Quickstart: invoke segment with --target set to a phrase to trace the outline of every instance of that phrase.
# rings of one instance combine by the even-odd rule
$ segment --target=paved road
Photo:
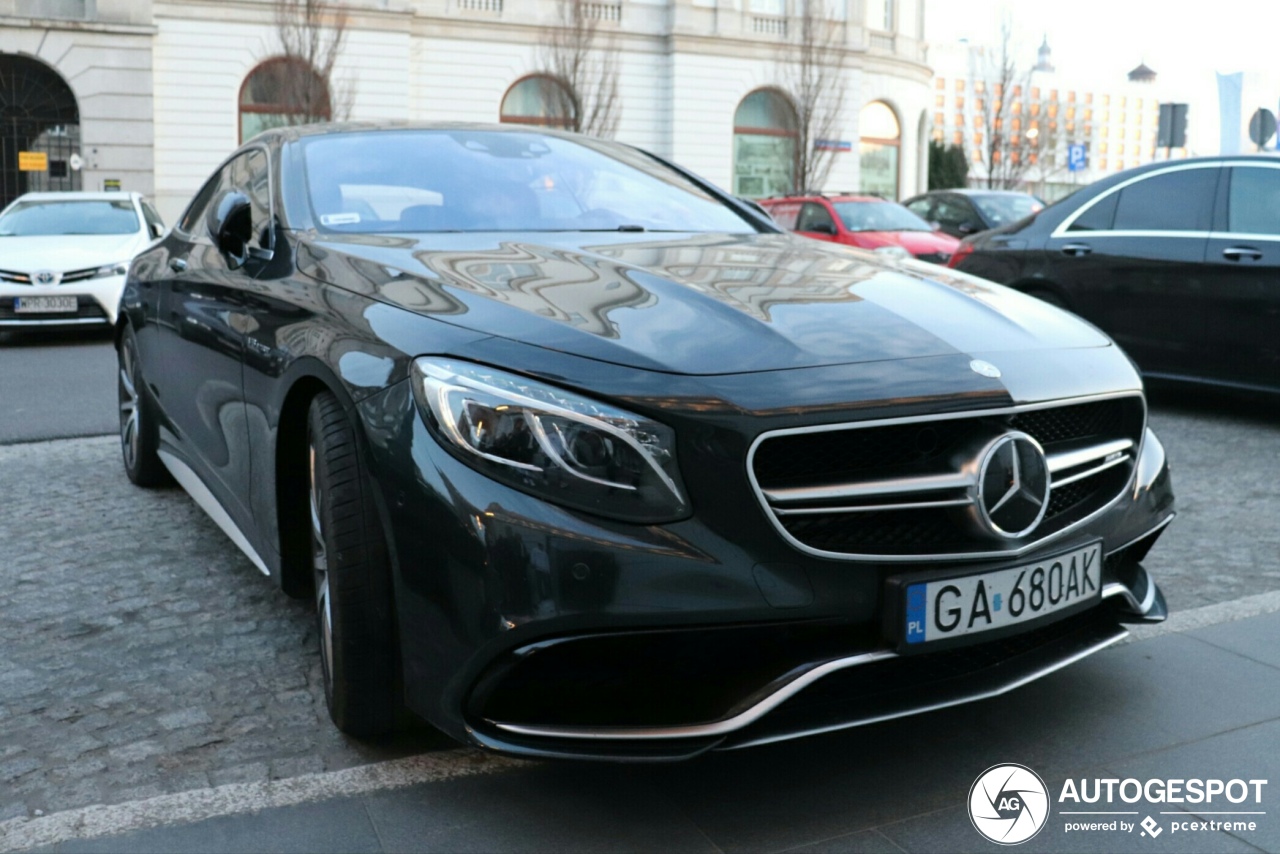
[[[96,804],[122,804],[215,786],[258,786],[324,772],[357,773],[375,763],[425,753],[455,769],[474,760],[427,729],[371,746],[338,735],[324,712],[312,614],[273,590],[181,490],[136,490],[122,477],[116,440],[106,437],[0,445],[0,495],[22,499],[0,501],[0,541],[9,546],[0,576],[0,821]],[[565,816],[566,827],[587,820],[579,808],[604,816],[593,839],[617,847],[661,847],[659,838],[610,832],[639,820],[629,798],[660,807],[672,797],[701,799],[697,831],[723,848],[777,848],[838,835],[829,850],[885,850],[886,834],[843,837],[844,828],[869,826],[876,816],[850,810],[848,797],[872,797],[858,769],[871,767],[888,776],[913,767],[943,768],[959,780],[1014,735],[1016,760],[1037,762],[1036,740],[1073,739],[1073,768],[1103,767],[1118,755],[1113,714],[1137,724],[1146,716],[1173,709],[1186,682],[1194,702],[1157,726],[1166,747],[1188,733],[1206,737],[1205,719],[1229,721],[1276,698],[1248,699],[1278,682],[1275,673],[1195,654],[1199,647],[1174,644],[1168,657],[1118,651],[1127,675],[1117,675],[1102,659],[1073,668],[1017,695],[1027,717],[1052,709],[1043,721],[1008,720],[1004,734],[988,704],[935,714],[923,729],[909,721],[708,761],[697,771],[542,771],[496,788],[504,804],[526,787],[550,787],[523,807],[521,822],[544,810]],[[1169,448],[1182,513],[1148,560],[1176,613],[1280,588],[1280,454],[1280,409],[1249,400],[1163,393],[1155,396],[1151,421]],[[1,389],[12,405],[0,409],[1,441],[36,437],[40,420],[19,392],[65,382],[112,387],[110,344],[71,340],[38,349],[1,347],[0,360],[37,359],[49,382],[19,382],[17,367]],[[484,800],[469,783],[423,802],[434,819],[473,830],[478,848],[502,840],[486,833]],[[115,428],[112,393],[83,392],[72,408],[90,432]],[[916,811],[944,807],[932,783],[926,792],[892,789]],[[1191,675],[1168,668],[1182,660],[1196,665]],[[522,847],[555,847],[547,834]],[[467,837],[440,836],[442,849]],[[686,839],[687,822],[670,843]],[[760,792],[782,792],[775,802]]]
[[[27,332],[20,335],[0,330],[0,444],[60,437],[85,436],[112,432],[117,428],[115,370],[115,355],[109,330],[86,332],[82,330]]]

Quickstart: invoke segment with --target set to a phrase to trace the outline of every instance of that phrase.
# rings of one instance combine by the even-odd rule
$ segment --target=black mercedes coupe
[[[406,708],[467,743],[516,754],[669,760],[864,724],[1003,693],[1122,639],[1123,623],[1164,619],[1164,597],[1140,562],[1175,514],[1165,451],[1147,426],[1142,381],[1127,356],[1095,328],[1042,301],[958,272],[787,235],[749,206],[674,165],[628,146],[520,126],[351,124],[270,130],[236,150],[199,192],[171,234],[132,262],[117,325],[122,450],[127,476],[142,487],[177,480],[272,583],[316,603],[328,709],[338,728],[361,737],[389,731]]]

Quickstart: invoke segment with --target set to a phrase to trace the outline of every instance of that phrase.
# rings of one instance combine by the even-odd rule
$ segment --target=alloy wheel
[[[139,421],[140,415],[139,399],[135,381],[135,356],[132,344],[127,338],[122,344],[118,388],[120,423],[120,435],[126,466],[131,470],[137,469],[140,437]]]
[[[331,690],[333,667],[333,635],[327,549],[321,513],[322,495],[317,481],[316,462],[317,451],[313,443],[309,448],[309,501],[312,554],[312,563],[315,583],[316,603],[320,626],[322,663],[324,669],[326,692]]]

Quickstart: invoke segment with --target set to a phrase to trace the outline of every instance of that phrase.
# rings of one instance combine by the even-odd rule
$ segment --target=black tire
[[[138,357],[137,342],[131,326],[126,326],[118,350],[118,368],[117,379],[122,457],[126,474],[134,484],[144,487],[164,486],[173,482],[171,476],[158,456],[159,438],[155,406],[145,384]]]
[[[322,391],[310,403],[307,422],[307,465],[311,552],[326,700],[332,720],[343,733],[363,738],[385,734],[395,729],[401,710],[398,650],[388,558],[372,495],[372,485],[359,448],[356,432],[335,395]]]

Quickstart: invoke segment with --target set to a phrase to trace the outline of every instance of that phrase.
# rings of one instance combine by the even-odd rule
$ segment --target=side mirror
[[[940,222],[934,221],[930,221],[928,224],[933,231],[942,231],[942,226]]]
[[[151,222],[149,225],[149,230],[152,237],[158,239],[164,236],[165,230],[164,226],[157,222]]]
[[[830,236],[837,236],[837,231],[834,225],[829,223],[817,223],[810,227],[809,229],[812,233],[823,234]]]
[[[251,203],[247,196],[235,190],[227,190],[219,196],[210,209],[207,219],[208,230],[215,245],[223,253],[232,269],[239,269],[248,259],[248,245],[252,238],[252,222]]]
[[[957,227],[957,231],[967,235],[976,233],[984,229],[979,224],[971,221],[961,223]]]

